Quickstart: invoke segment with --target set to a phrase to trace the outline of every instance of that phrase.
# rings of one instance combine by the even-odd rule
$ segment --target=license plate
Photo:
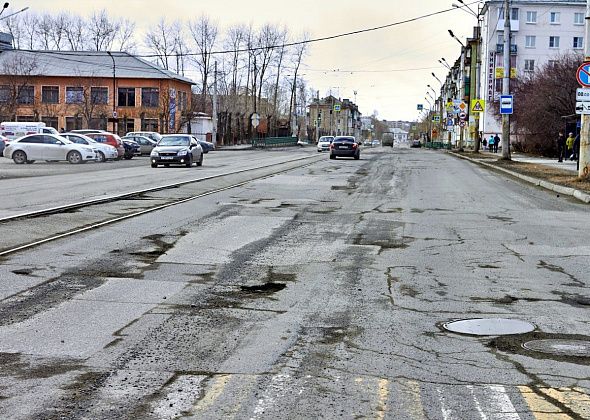
[[[174,158],[171,156],[162,156],[161,159],[164,160],[170,160]]]
[[[348,147],[346,146],[339,146],[339,149],[348,149]]]

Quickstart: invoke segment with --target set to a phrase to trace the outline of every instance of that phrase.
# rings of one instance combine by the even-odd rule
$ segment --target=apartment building
[[[133,131],[177,132],[187,117],[190,109],[192,81],[126,52],[31,51],[4,49],[0,52],[0,117],[2,121],[42,121],[55,128],[68,130],[84,128],[106,129],[122,134]]]
[[[318,136],[327,135],[350,135],[360,139],[360,134],[362,126],[361,119],[361,114],[358,109],[358,106],[348,99],[340,99],[330,95],[322,99],[316,98],[313,99],[312,103],[308,105],[310,126],[316,129]]]
[[[512,32],[510,54],[511,78],[521,77],[534,72],[555,60],[559,60],[559,56],[572,51],[583,53],[584,43],[584,25],[586,0],[512,0],[508,15]],[[489,103],[498,99],[502,91],[504,24],[505,15],[503,0],[488,0],[482,10],[481,47],[481,70],[480,85],[483,98]],[[501,122],[492,114],[491,107],[487,106],[483,118],[483,126],[480,126],[485,136],[501,132]]]

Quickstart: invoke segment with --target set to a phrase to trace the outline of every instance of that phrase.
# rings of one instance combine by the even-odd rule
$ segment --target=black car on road
[[[336,136],[330,145],[330,159],[335,159],[338,157],[352,157],[357,160],[360,158],[360,146],[355,137],[349,136]]]
[[[151,166],[155,168],[159,165],[169,166],[171,164],[178,164],[190,167],[195,163],[200,167],[203,162],[203,150],[195,138],[188,134],[172,134],[170,135],[164,135],[151,152],[150,157]]]

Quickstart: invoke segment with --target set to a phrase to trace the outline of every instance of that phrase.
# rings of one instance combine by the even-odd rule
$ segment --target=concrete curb
[[[525,175],[499,167],[465,156],[452,152],[446,152],[454,156],[471,162],[483,166],[505,173],[511,176],[532,184],[560,194],[571,196],[587,204],[590,203],[590,194],[573,188],[551,183],[547,181]]]

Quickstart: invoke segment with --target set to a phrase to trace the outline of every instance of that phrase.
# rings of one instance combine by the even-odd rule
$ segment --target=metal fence
[[[281,147],[296,146],[298,141],[298,137],[266,137],[268,138],[252,139],[252,147],[258,148],[275,147]]]

